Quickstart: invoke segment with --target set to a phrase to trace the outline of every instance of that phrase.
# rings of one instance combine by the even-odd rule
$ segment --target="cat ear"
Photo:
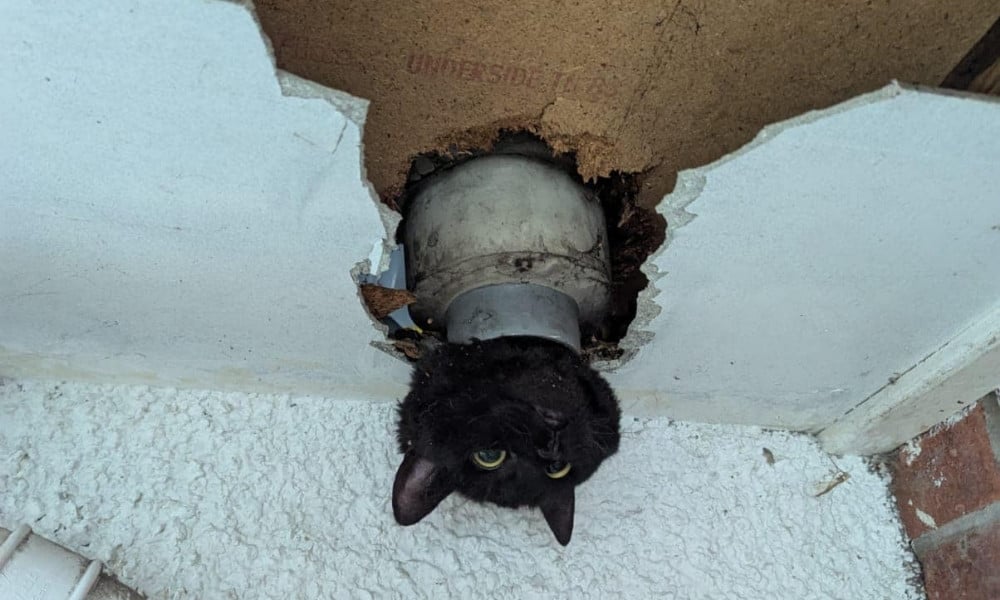
[[[416,523],[426,516],[446,497],[453,491],[453,487],[445,481],[440,469],[430,460],[416,456],[414,452],[407,452],[397,471],[393,487],[392,507],[395,519],[400,524],[406,526]]]
[[[566,546],[570,541],[574,522],[575,492],[573,486],[565,485],[557,487],[557,490],[544,496],[540,504],[541,510],[553,534],[561,545]]]

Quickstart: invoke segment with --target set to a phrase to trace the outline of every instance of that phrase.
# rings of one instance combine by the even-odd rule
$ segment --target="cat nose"
[[[561,412],[556,410],[544,408],[536,406],[535,409],[540,416],[541,416],[547,427],[555,431],[565,428],[567,421],[565,415]]]

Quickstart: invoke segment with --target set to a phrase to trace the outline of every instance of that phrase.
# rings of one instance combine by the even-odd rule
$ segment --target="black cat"
[[[504,337],[462,345],[445,343],[424,356],[416,366],[410,390],[399,408],[398,438],[404,457],[394,481],[392,505],[396,521],[405,526],[420,521],[454,490],[476,501],[491,502],[505,507],[538,506],[559,543],[569,544],[574,520],[575,486],[589,478],[603,461],[618,449],[620,408],[611,387],[572,350],[556,342],[530,337]]]

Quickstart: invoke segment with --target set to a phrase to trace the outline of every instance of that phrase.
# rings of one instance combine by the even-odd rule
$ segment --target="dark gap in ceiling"
[[[998,18],[982,38],[977,42],[943,81],[940,86],[947,88],[961,90],[966,90],[979,75],[1000,59],[1000,18]]]
[[[588,188],[600,199],[607,223],[612,273],[612,300],[606,320],[598,329],[582,332],[584,353],[592,360],[614,360],[623,354],[618,344],[625,336],[637,312],[638,294],[650,284],[640,266],[664,242],[667,223],[655,210],[639,206],[637,200],[642,173],[613,172],[607,177],[598,177],[594,181],[584,182],[578,174],[576,153],[572,152],[558,153],[540,137],[525,131],[501,130],[492,146],[472,151],[453,148],[451,152],[431,152],[414,157],[405,190],[392,201],[405,216],[409,198],[420,186],[421,181],[434,173],[449,169],[468,160],[491,153],[521,154],[532,156],[560,167]],[[396,241],[402,243],[402,221],[396,233]]]

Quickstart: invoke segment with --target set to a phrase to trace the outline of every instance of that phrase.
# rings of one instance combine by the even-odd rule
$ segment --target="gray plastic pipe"
[[[473,338],[484,339],[514,335],[528,335],[555,340],[580,351],[580,323],[597,324],[606,316],[610,298],[610,264],[606,224],[599,200],[563,170],[534,158],[514,155],[494,155],[477,158],[427,178],[410,201],[404,233],[408,286],[418,298],[409,310],[418,326],[446,329],[449,342],[466,343]]]
[[[102,575],[102,562],[90,560],[33,533],[27,525],[21,525],[12,532],[0,527],[0,599],[29,598],[35,600],[142,600],[142,596],[110,577]]]

